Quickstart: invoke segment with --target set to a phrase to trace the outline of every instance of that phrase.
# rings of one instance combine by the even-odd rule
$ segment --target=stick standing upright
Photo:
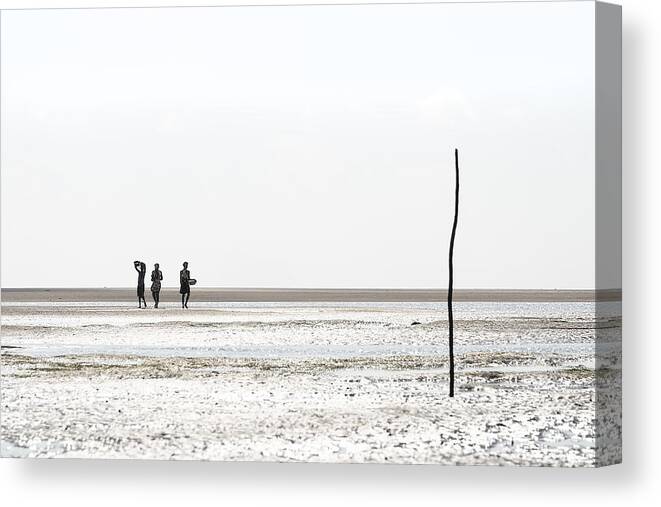
[[[449,347],[449,375],[450,379],[449,396],[454,398],[454,385],[455,381],[454,362],[454,349],[453,318],[452,300],[453,292],[453,254],[456,231],[458,219],[459,193],[459,172],[458,149],[455,149],[455,201],[454,218],[451,235],[449,250],[449,271],[448,302]]]

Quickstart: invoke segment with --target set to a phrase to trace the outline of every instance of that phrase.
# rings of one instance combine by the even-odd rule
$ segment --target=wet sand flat
[[[442,303],[200,303],[187,312],[170,303],[160,309],[139,310],[127,302],[34,303],[2,301],[2,456],[411,463],[576,466],[596,465],[595,410],[599,402],[602,416],[616,421],[613,442],[619,440],[618,386],[596,401],[594,386],[619,379],[620,318],[616,314],[596,317],[593,302],[516,303],[460,302],[456,305],[457,396],[447,398],[447,316]],[[595,368],[595,334],[599,330],[603,355],[599,368]]]

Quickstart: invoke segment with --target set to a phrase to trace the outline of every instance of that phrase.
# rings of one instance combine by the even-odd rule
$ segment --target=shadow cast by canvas
[[[450,487],[473,488],[478,480],[481,488],[490,488],[495,492],[514,488],[533,491],[550,487],[560,487],[574,489],[578,492],[606,486],[610,487],[629,483],[634,477],[631,473],[632,467],[618,466],[599,469],[574,469],[519,467],[407,465],[293,463],[171,461],[127,460],[27,459],[21,461],[20,466],[27,475],[41,483],[56,483],[72,477],[101,486],[119,481],[124,484],[159,485],[172,482],[190,485],[213,485],[234,484],[271,486],[303,484],[320,487],[330,484],[341,484],[346,487],[414,487],[436,491]]]

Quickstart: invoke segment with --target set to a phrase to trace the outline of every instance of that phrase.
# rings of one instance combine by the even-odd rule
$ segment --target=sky
[[[3,287],[126,287],[136,284],[132,261],[160,262],[165,286],[176,286],[183,260],[203,287],[446,288],[447,260],[454,202],[454,149],[459,148],[461,177],[460,212],[454,255],[456,288],[594,288],[594,170],[594,4],[590,2],[526,3],[2,11],[1,18],[1,279]]]

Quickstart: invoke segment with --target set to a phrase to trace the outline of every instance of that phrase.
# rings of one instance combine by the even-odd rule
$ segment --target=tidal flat
[[[198,303],[187,312],[166,303],[163,308],[142,310],[118,302],[2,302],[2,408],[2,456],[31,457],[122,458],[521,465],[556,466],[594,466],[605,458],[597,453],[597,427],[601,418],[610,433],[599,437],[617,461],[620,427],[620,372],[621,322],[617,311],[595,313],[594,302],[460,302],[455,305],[457,388],[456,397],[448,398],[447,315],[443,303],[224,303]]]

